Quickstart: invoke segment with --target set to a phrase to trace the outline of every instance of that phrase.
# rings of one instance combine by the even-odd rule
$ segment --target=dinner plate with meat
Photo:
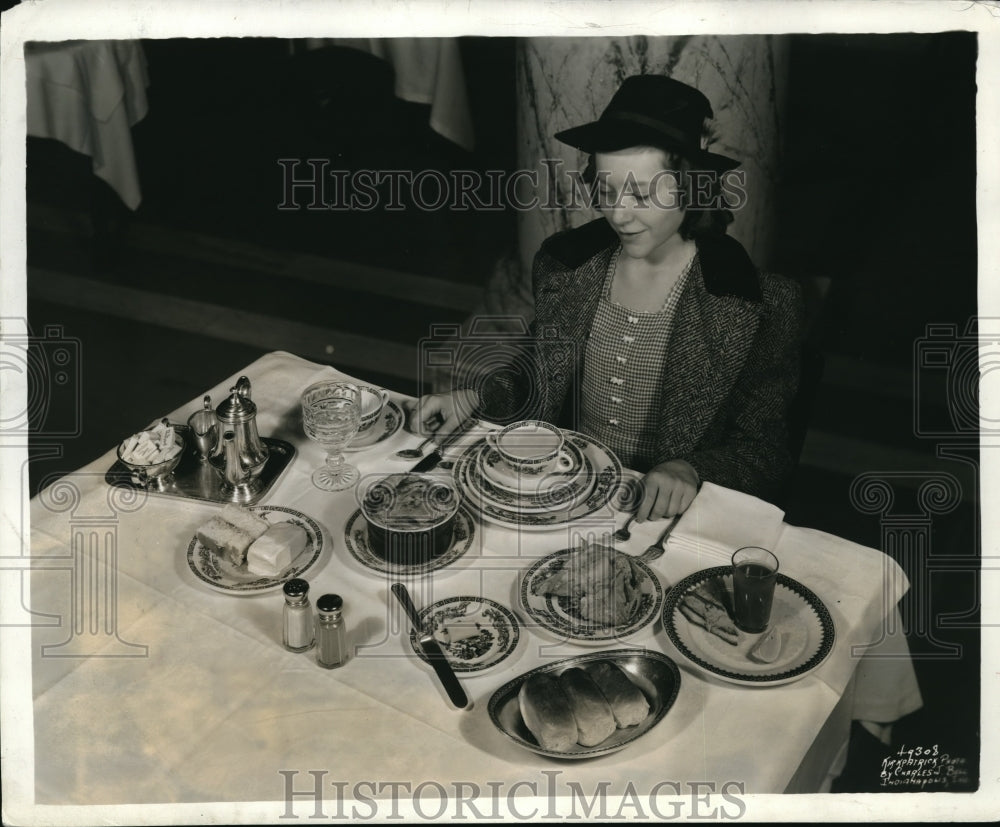
[[[656,619],[663,596],[662,587],[656,575],[640,559],[597,544],[582,548],[562,549],[536,561],[522,577],[519,593],[521,605],[536,624],[560,638],[587,643],[602,643],[634,634]]]

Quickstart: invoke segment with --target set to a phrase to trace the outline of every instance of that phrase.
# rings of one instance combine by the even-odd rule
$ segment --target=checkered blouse
[[[617,262],[621,251],[620,246],[610,260],[599,303],[586,347],[582,383],[582,430],[602,442],[615,453],[626,467],[644,471],[666,458],[657,456],[659,439],[663,369],[671,326],[677,305],[694,263],[694,257],[671,289],[661,310],[652,312],[634,310],[615,303],[610,296]]]

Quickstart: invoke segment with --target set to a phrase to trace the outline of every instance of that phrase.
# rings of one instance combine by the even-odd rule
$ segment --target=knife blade
[[[463,436],[477,421],[475,417],[469,417],[460,424],[458,428],[443,439],[436,449],[418,462],[411,470],[411,472],[423,472],[431,470],[437,466],[443,459],[444,452],[455,442]]]
[[[405,586],[400,583],[394,583],[390,589],[407,614],[413,627],[419,638],[421,648],[445,689],[452,703],[461,710],[470,707],[470,701],[439,645],[432,635],[424,632],[419,613],[412,601]]]

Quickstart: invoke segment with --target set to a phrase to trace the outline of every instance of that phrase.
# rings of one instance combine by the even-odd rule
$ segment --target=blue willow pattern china
[[[519,593],[522,606],[533,620],[553,634],[584,642],[600,642],[617,639],[635,633],[657,618],[663,597],[663,590],[658,578],[642,561],[632,558],[632,563],[642,572],[641,597],[632,615],[626,622],[616,625],[609,625],[588,620],[580,615],[578,600],[568,597],[534,593],[534,586],[565,567],[570,557],[577,549],[560,550],[540,559],[529,568],[522,580]]]
[[[187,551],[187,560],[190,570],[203,582],[215,590],[231,594],[256,594],[280,588],[289,578],[300,577],[315,565],[323,549],[323,536],[319,525],[309,517],[293,509],[277,506],[249,506],[249,510],[272,524],[285,521],[301,526],[307,533],[308,539],[305,549],[297,556],[291,565],[276,576],[258,576],[250,573],[244,564],[237,567],[202,545],[196,535],[190,542]],[[287,515],[272,520],[270,515]]]
[[[520,639],[519,623],[511,611],[500,604],[483,597],[460,596],[437,601],[420,612],[424,630],[430,633],[452,621],[469,617],[469,607],[482,606],[480,615],[490,622],[489,626],[483,625],[478,635],[448,644],[439,641],[454,671],[459,672],[473,672],[485,670],[499,664],[513,653]],[[423,657],[415,631],[411,631],[410,638],[411,645],[416,653]]]
[[[403,422],[403,413],[397,404],[391,400],[387,400],[380,418],[367,430],[353,439],[345,448],[345,452],[355,452],[363,450],[388,439],[398,431]]]
[[[579,482],[580,476],[586,473],[585,461],[589,465],[581,446],[571,441],[565,441],[561,453],[568,460],[569,468],[562,470],[555,470],[543,475],[523,477],[509,467],[495,449],[485,443],[478,455],[477,468],[493,486],[513,494],[528,498],[540,495],[558,481],[566,484]]]
[[[487,500],[476,487],[470,476],[472,465],[484,441],[477,441],[460,456],[455,466],[454,473],[460,489],[481,518],[508,527],[543,529],[563,525],[579,518],[592,514],[607,505],[619,490],[622,482],[622,467],[618,458],[598,441],[570,431],[565,431],[566,439],[574,444],[592,462],[594,473],[594,488],[584,501],[575,503],[571,507],[537,513],[524,513],[516,508],[505,508]]]
[[[487,467],[495,461],[503,462],[492,450],[485,446],[482,452],[476,455],[477,461],[470,461],[467,470],[470,482],[482,498],[501,508],[519,511],[523,513],[551,511],[562,508],[570,508],[582,498],[588,495],[595,481],[591,460],[578,450],[579,461],[578,466],[580,473],[576,474],[574,479],[553,479],[550,486],[542,489],[536,494],[516,494],[495,486],[480,470],[480,462]]]

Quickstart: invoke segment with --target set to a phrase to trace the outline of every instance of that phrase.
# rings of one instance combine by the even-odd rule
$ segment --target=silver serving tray
[[[122,462],[116,461],[106,473],[105,480],[109,485],[146,491],[152,494],[224,504],[234,501],[222,489],[221,478],[209,463],[198,458],[191,437],[191,428],[185,425],[173,424],[174,429],[183,435],[185,445],[182,459],[172,474],[160,481],[153,481],[146,487],[135,482],[129,469]],[[262,441],[268,449],[269,456],[260,475],[261,488],[240,501],[240,505],[253,505],[263,498],[295,456],[296,450],[292,444],[276,438],[262,437]]]

